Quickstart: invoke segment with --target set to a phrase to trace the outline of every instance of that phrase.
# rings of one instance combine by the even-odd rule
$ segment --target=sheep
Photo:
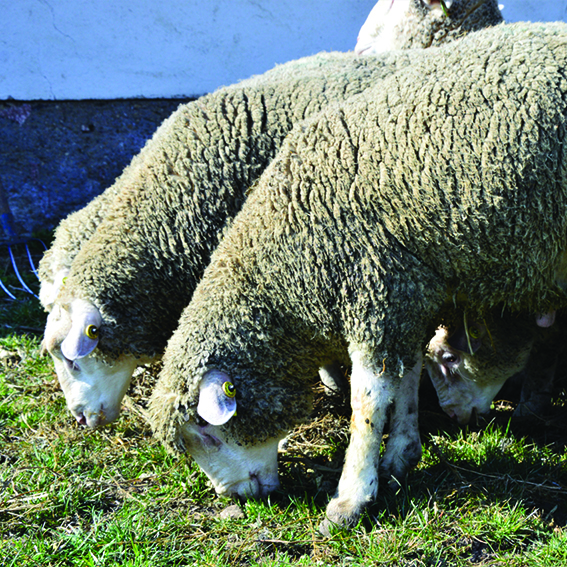
[[[360,30],[355,48],[357,54],[369,55],[397,49],[424,48],[440,45],[464,36],[468,33],[501,23],[503,19],[496,0],[456,0],[452,1],[434,0],[379,0],[369,14]]]
[[[122,353],[118,356],[105,355],[106,365],[102,356],[82,357],[81,363],[66,361],[62,358],[60,347],[66,337],[66,331],[70,318],[91,317],[98,323],[100,318],[95,309],[83,302],[75,306],[73,316],[69,315],[70,307],[62,310],[58,304],[55,313],[49,317],[44,343],[46,350],[50,347],[57,373],[72,412],[81,424],[95,426],[109,422],[117,417],[122,397],[127,387],[136,364],[155,361],[156,355],[145,352],[138,358]],[[63,221],[56,231],[54,243],[41,262],[39,271],[41,282],[40,299],[45,309],[50,312],[64,279],[68,276],[71,264],[83,244],[89,240],[112,206],[115,197],[124,187],[133,186],[145,187],[138,179],[144,174],[145,162],[154,160],[158,143],[150,142],[134,160],[115,184],[86,207]],[[342,369],[335,364],[320,369],[320,377],[329,390],[345,389],[346,383]],[[284,66],[279,71],[275,70],[257,79],[262,89],[272,81],[282,81],[282,74],[295,71],[296,63],[291,63],[289,69]],[[383,66],[376,77],[395,71],[397,65],[405,65],[409,60],[398,57],[394,64],[387,61],[377,61],[371,65]],[[324,70],[315,67],[324,63],[316,61],[313,69],[307,68],[311,59],[307,58],[297,63],[307,75],[313,72],[320,81],[319,73],[323,74]],[[302,115],[298,110],[279,126],[282,134]],[[172,332],[171,321],[175,319],[176,309],[170,312],[164,311],[166,333]],[[223,104],[222,95],[213,99],[204,99],[204,105]],[[294,97],[288,103],[282,95],[284,113],[295,104]],[[355,84],[344,90],[347,94],[363,87],[353,78]],[[255,87],[254,80],[238,84],[236,89]],[[275,151],[283,136],[274,135],[271,151]],[[268,160],[260,158],[256,173],[260,172]],[[306,116],[318,108],[315,104],[305,109]],[[217,220],[219,227],[224,223],[224,210]],[[177,136],[176,128],[184,128],[184,122],[171,128]],[[422,22],[414,18],[411,23],[418,28]],[[255,159],[254,150],[247,155],[249,160]],[[156,344],[159,351],[164,342],[157,340]],[[165,258],[164,262],[169,265],[173,258]],[[82,327],[78,326],[79,336],[82,336]],[[130,283],[127,279],[124,284],[130,288]],[[67,320],[67,326],[62,322],[62,318]],[[406,27],[403,33],[410,33]],[[454,36],[447,36],[448,42]],[[236,193],[243,188],[242,183]],[[143,246],[139,253],[144,254]],[[237,177],[236,182],[243,181]],[[96,340],[90,345],[98,344]],[[119,210],[118,217],[123,215]]]
[[[447,321],[437,329],[435,335],[428,344],[424,359],[424,366],[437,393],[441,408],[462,425],[469,423],[472,414],[482,415],[487,413],[495,396],[507,380],[525,369],[532,355],[532,350],[537,338],[538,332],[532,317],[526,314],[504,312],[500,309],[494,309],[478,320],[465,310],[452,311],[450,315],[458,320]]]
[[[521,393],[520,401],[512,417],[523,418],[540,416],[548,411],[556,381],[555,376],[558,369],[558,359],[564,354],[565,314],[558,313],[558,320],[549,328],[536,327],[532,317],[524,313],[511,313],[496,309],[477,320],[465,310],[449,313],[449,319],[458,315],[458,321],[446,320],[444,325],[438,328],[425,353],[425,366],[437,393],[441,407],[447,414],[463,425],[468,423],[473,413],[481,415],[487,413],[495,396],[509,379]]]
[[[342,99],[357,93],[411,62],[412,54],[386,55],[374,58],[359,58],[353,53],[323,53],[278,66],[265,74],[219,90],[182,106],[166,120],[112,188],[113,198],[97,228],[73,259],[68,272],[48,315],[43,344],[52,357],[70,411],[81,424],[93,427],[111,422],[118,416],[121,402],[136,365],[153,361],[160,356],[223,230],[241,206],[250,187],[275,154],[285,136],[294,124],[310,116],[334,99]],[[56,273],[51,259],[46,259],[46,273]]]
[[[336,494],[327,506],[323,533],[333,525],[351,526],[377,494],[379,461],[384,474],[401,478],[422,455],[417,420],[417,388],[422,365],[422,351],[445,303],[464,300],[481,314],[502,304],[513,312],[549,313],[567,302],[567,164],[563,154],[567,109],[567,26],[558,23],[498,25],[442,47],[415,51],[412,65],[298,126],[288,136],[217,247],[164,353],[163,367],[150,400],[148,416],[156,436],[172,451],[187,451],[210,478],[217,492],[244,497],[262,496],[277,487],[277,443],[287,432],[310,415],[310,377],[329,360],[351,363],[351,436]],[[383,460],[379,451],[388,408],[391,412],[389,437]]]

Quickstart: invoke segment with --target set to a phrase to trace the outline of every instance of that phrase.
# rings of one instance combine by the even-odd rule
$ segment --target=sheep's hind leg
[[[342,473],[336,494],[327,507],[327,518],[319,528],[323,534],[329,534],[334,523],[340,527],[347,527],[355,524],[364,508],[375,499],[378,488],[378,469],[380,449],[383,431],[387,416],[388,407],[392,402],[395,392],[395,380],[384,371],[376,369],[360,351],[352,352],[351,397],[352,414],[351,423],[351,438],[346,454]]]
[[[396,390],[395,401],[392,407],[390,419],[390,431],[386,446],[386,450],[380,464],[380,475],[390,479],[403,480],[409,469],[415,466],[421,458],[422,448],[419,432],[418,415],[418,400],[419,382],[422,365],[422,357],[420,353],[418,362],[411,370],[404,375]]]

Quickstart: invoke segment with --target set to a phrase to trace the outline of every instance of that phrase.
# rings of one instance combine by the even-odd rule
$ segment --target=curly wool
[[[50,247],[44,254],[38,265],[38,277],[41,284],[40,300],[45,311],[51,311],[51,294],[44,292],[48,287],[54,285],[56,275],[60,272],[69,270],[73,261],[83,245],[91,238],[111,207],[120,187],[116,183],[81,209],[69,215],[59,223],[54,233],[53,241]]]
[[[271,160],[294,124],[314,114],[335,99],[341,100],[364,89],[411,62],[412,55],[360,58],[351,53],[322,53],[279,66],[264,74],[219,90],[182,106],[166,120],[112,188],[116,197],[94,234],[77,255],[58,299],[63,306],[77,297],[92,301],[102,314],[103,322],[97,354],[110,357],[126,352],[139,356],[153,356],[162,352],[218,241],[221,233],[241,207],[251,186]]]
[[[502,18],[495,0],[456,0],[452,3],[447,17],[438,18],[437,11],[425,7],[420,0],[412,0],[408,5],[408,11],[404,16],[403,21],[398,23],[391,32],[396,40],[395,44],[387,46],[388,50],[420,47],[424,48],[449,42],[466,34],[501,22]],[[89,240],[112,206],[114,198],[121,189],[129,183],[124,177],[128,175],[139,175],[139,166],[134,165],[139,156],[136,156],[120,180],[82,209],[70,215],[60,223],[55,232],[51,247],[44,255],[38,269],[38,274],[43,286],[53,284],[55,275],[62,270],[69,270],[73,261],[83,244]],[[306,68],[310,59],[305,59],[298,64]],[[279,80],[276,74],[272,71],[267,74],[267,81],[273,75]],[[390,25],[386,17],[382,27]],[[43,303],[44,308],[50,311],[50,305]],[[248,82],[243,82],[240,86],[245,86]],[[258,79],[262,84],[265,79]],[[316,64],[323,65],[322,60]]]
[[[282,392],[303,392],[308,398],[309,382],[319,366],[354,349],[366,353],[378,372],[384,367],[400,376],[413,365],[442,306],[453,296],[463,297],[478,314],[502,304],[514,310],[545,312],[565,304],[567,297],[555,281],[567,246],[567,186],[564,147],[567,98],[567,25],[557,23],[496,26],[443,48],[414,52],[413,64],[344,103],[330,108],[292,131],[215,252],[165,352],[164,366],[150,404],[150,418],[157,435],[170,447],[183,447],[183,422],[194,418],[200,378],[209,367],[226,371],[237,388],[238,414],[223,427],[238,442],[254,442],[278,435],[306,417],[309,404],[286,404]],[[269,403],[275,396],[278,409]]]

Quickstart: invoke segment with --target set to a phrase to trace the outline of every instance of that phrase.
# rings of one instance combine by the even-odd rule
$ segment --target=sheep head
[[[189,453],[211,481],[217,493],[233,496],[243,499],[248,498],[264,497],[279,487],[277,458],[278,444],[284,434],[256,443],[244,443],[237,439],[224,425],[236,415],[236,389],[227,373],[216,369],[211,369],[204,373],[199,385],[196,413],[187,414],[179,431],[178,443]],[[176,403],[170,395],[170,403]]]
[[[471,31],[500,23],[502,19],[496,0],[378,0],[360,30],[355,48],[357,54],[371,55],[396,49],[425,48],[445,43],[462,36]]]
[[[43,348],[49,352],[53,359],[56,372],[70,411],[81,425],[95,427],[109,423],[119,417],[120,405],[138,361],[132,355],[122,355],[113,361],[102,357],[95,351],[99,340],[102,318],[98,309],[89,301],[75,298],[68,304],[55,302],[48,316],[43,341]]]
[[[245,446],[240,446],[232,440],[221,427],[211,425],[204,421],[199,420],[184,425],[181,431],[187,450],[212,483],[217,493],[237,497],[241,499],[264,497],[279,487],[277,458],[278,444],[281,438],[270,439],[261,443]]]
[[[469,423],[473,411],[480,415],[489,412],[492,401],[507,379],[523,369],[527,363],[533,343],[534,335],[529,325],[523,325],[514,317],[507,316],[500,320],[495,318],[490,326],[479,321],[464,322],[451,331],[445,326],[439,327],[427,348],[425,364],[438,396],[441,407],[450,417],[454,418],[461,424]]]

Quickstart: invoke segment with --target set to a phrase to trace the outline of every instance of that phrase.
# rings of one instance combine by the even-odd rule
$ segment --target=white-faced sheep
[[[481,313],[501,305],[535,314],[549,312],[567,303],[567,161],[564,142],[567,134],[567,25],[518,24],[492,27],[444,47],[414,51],[413,64],[368,90],[302,124],[289,135],[218,246],[165,352],[164,366],[150,401],[149,415],[157,436],[169,447],[188,451],[211,479],[217,491],[246,496],[262,495],[277,486],[277,441],[309,414],[311,376],[325,363],[338,357],[351,362],[351,438],[337,492],[326,510],[330,522],[351,525],[377,494],[379,451],[388,409],[392,408],[390,433],[383,462],[385,472],[400,476],[420,458],[421,448],[417,426],[417,385],[422,365],[422,351],[441,308],[452,298],[462,298]]]
[[[442,410],[462,424],[468,423],[473,413],[480,415],[487,413],[495,396],[502,388],[507,380],[511,379],[516,390],[521,393],[519,403],[513,415],[522,418],[543,416],[549,409],[553,392],[557,385],[555,378],[558,371],[558,361],[565,351],[565,314],[560,311],[554,324],[546,328],[536,327],[533,316],[523,313],[509,313],[497,308],[477,319],[468,311],[455,310],[449,313],[444,325],[438,328],[425,353],[425,366],[437,393]]]
[[[324,53],[276,67],[265,74],[219,90],[181,107],[164,123],[109,191],[114,193],[110,209],[105,209],[104,218],[74,259],[47,321],[44,344],[52,356],[69,408],[80,423],[94,427],[111,421],[118,415],[120,403],[136,365],[153,359],[161,354],[206,265],[223,229],[240,208],[250,187],[273,157],[285,136],[294,124],[315,113],[331,101],[342,99],[359,92],[411,62],[412,54],[361,59],[353,54]],[[56,272],[54,256],[46,258],[46,281]]]
[[[424,365],[435,389],[442,409],[461,424],[467,424],[473,414],[482,415],[488,413],[495,396],[499,392],[506,381],[525,368],[532,353],[532,349],[539,332],[532,315],[505,312],[501,309],[494,309],[477,319],[469,312],[460,309],[451,311],[447,320],[436,331],[435,335],[429,343],[425,354]]]
[[[370,13],[360,30],[355,48],[355,53],[367,55],[398,49],[425,48],[437,46],[462,37],[468,33],[501,23],[503,19],[496,0],[379,0]]]

